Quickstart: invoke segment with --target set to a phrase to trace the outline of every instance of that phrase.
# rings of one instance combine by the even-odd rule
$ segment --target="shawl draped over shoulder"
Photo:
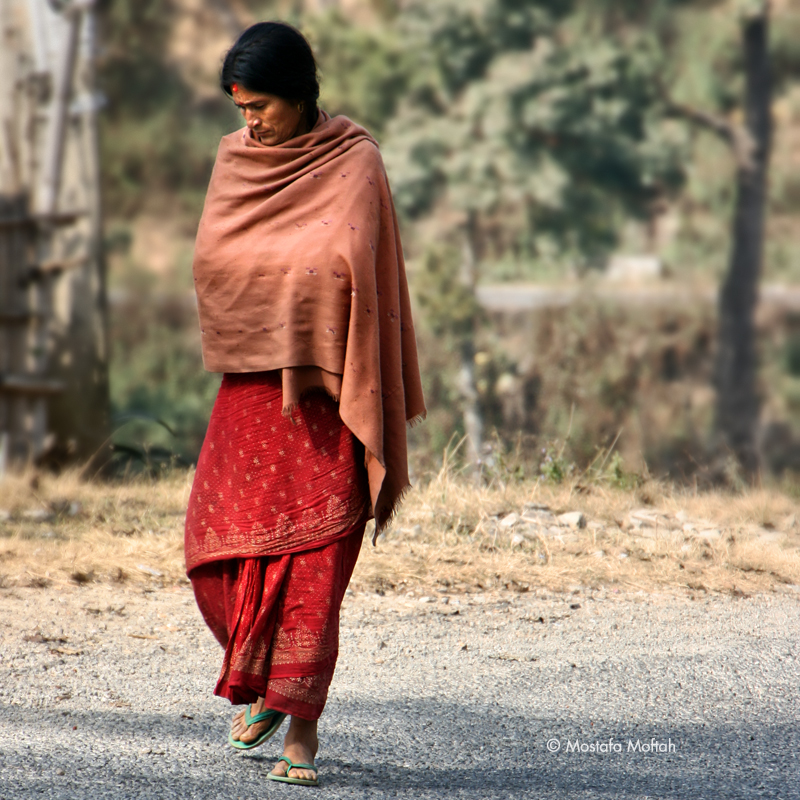
[[[284,411],[290,414],[301,390],[316,385],[337,396],[341,420],[364,446],[376,535],[389,521],[408,485],[406,425],[424,418],[425,413],[403,256],[394,206],[378,145],[366,130],[344,117],[330,117],[322,111],[317,124],[310,132],[276,146],[263,146],[247,128],[222,137],[199,226],[193,265],[205,368],[213,372],[256,372],[283,369]]]

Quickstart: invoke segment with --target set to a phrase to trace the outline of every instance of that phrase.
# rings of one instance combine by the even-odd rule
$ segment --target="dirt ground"
[[[366,542],[352,582],[355,590],[428,592],[440,587],[453,592],[507,590],[523,593],[536,590],[569,591],[583,587],[624,591],[664,591],[699,597],[717,593],[739,596],[762,592],[794,593],[800,583],[800,523],[794,499],[772,490],[752,490],[739,494],[678,492],[657,484],[627,490],[604,487],[550,486],[537,482],[481,487],[442,474],[410,493],[390,531],[373,547]],[[85,481],[76,473],[55,477],[30,473],[0,481],[0,586],[42,588],[90,584],[157,588],[187,585],[183,555],[183,520],[193,472],[176,472],[163,479],[105,483]]]

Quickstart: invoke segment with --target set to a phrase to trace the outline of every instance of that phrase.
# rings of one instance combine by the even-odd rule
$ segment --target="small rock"
[[[140,571],[153,577],[163,577],[163,573],[156,569],[142,564],[137,565],[137,567]]]
[[[448,597],[441,597],[439,600],[440,603],[446,605],[450,603],[450,598]]]
[[[436,601],[434,597],[428,596],[424,596],[420,597],[418,602],[421,603],[435,603]]]
[[[58,776],[65,776],[66,772],[62,769],[60,768],[56,770],[55,774]]]
[[[52,520],[54,516],[52,512],[46,509],[30,509],[22,512],[23,518],[35,522],[43,522]]]
[[[526,503],[523,508],[523,513],[528,514],[528,513],[547,512],[549,513],[550,509],[546,504],[536,503]]]
[[[629,516],[632,524],[637,527],[648,526],[656,527],[659,523],[659,517],[651,511],[644,509],[639,509],[631,512]]]
[[[518,514],[514,512],[512,512],[498,522],[498,527],[502,530],[508,530],[515,526],[519,522],[520,518]]]
[[[524,543],[525,537],[518,533],[511,538],[511,543],[512,547],[520,546]]]
[[[623,551],[624,552],[622,552],[618,554],[618,558],[621,560],[627,559],[628,557],[628,553]]]
[[[0,523],[9,521],[11,518],[11,514],[8,510],[4,509],[0,509]]]
[[[711,540],[718,539],[721,535],[720,529],[705,529],[698,533],[699,537],[707,540]]]
[[[675,518],[680,522],[686,522],[688,521],[688,517],[687,513],[683,510],[680,510],[675,514]]]
[[[694,532],[696,529],[696,525],[692,523],[686,523],[682,526],[682,530],[685,532]]]
[[[555,518],[551,512],[547,511],[532,511],[532,512],[524,512],[521,518],[524,522],[532,523],[537,525],[548,524],[552,524]]]
[[[410,531],[410,536],[413,538],[420,538],[423,534],[423,530],[421,524],[415,524]]]
[[[600,559],[605,557],[605,552],[602,550],[598,550],[593,553],[594,558],[595,557]]]
[[[574,528],[578,528],[582,529],[585,528],[587,523],[585,515],[579,511],[563,513],[557,517],[559,524],[566,525]]]

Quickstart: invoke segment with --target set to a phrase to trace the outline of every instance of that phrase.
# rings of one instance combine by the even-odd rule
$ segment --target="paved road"
[[[340,664],[322,724],[321,790],[267,783],[264,776],[279,753],[277,741],[243,756],[224,745],[231,708],[210,695],[220,658],[217,646],[200,622],[188,589],[141,592],[93,586],[83,588],[0,590],[0,798],[262,798],[314,792],[325,798],[685,798],[689,800],[751,798],[800,798],[800,667],[799,663],[800,598],[783,596],[699,601],[653,595],[459,596],[447,604],[397,596],[358,595],[346,598]]]

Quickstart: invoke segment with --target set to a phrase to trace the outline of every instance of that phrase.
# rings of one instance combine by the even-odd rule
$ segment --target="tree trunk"
[[[757,386],[757,363],[754,316],[762,257],[768,169],[771,143],[771,82],[768,44],[769,14],[765,4],[764,10],[747,18],[743,24],[743,51],[746,80],[745,125],[750,144],[738,153],[736,183],[737,189],[729,270],[720,292],[718,344],[715,379],[717,392],[716,425],[721,441],[734,455],[749,478],[755,478],[759,469],[757,438],[760,404]]]
[[[481,455],[483,435],[483,422],[474,375],[475,353],[474,337],[478,322],[474,320],[471,331],[461,340],[460,351],[459,388],[462,398],[463,419],[466,438],[466,454],[471,466],[471,472],[476,480],[480,480],[481,468]],[[476,283],[476,271],[475,240],[476,222],[473,214],[470,214],[466,226],[460,280],[474,295]]]

